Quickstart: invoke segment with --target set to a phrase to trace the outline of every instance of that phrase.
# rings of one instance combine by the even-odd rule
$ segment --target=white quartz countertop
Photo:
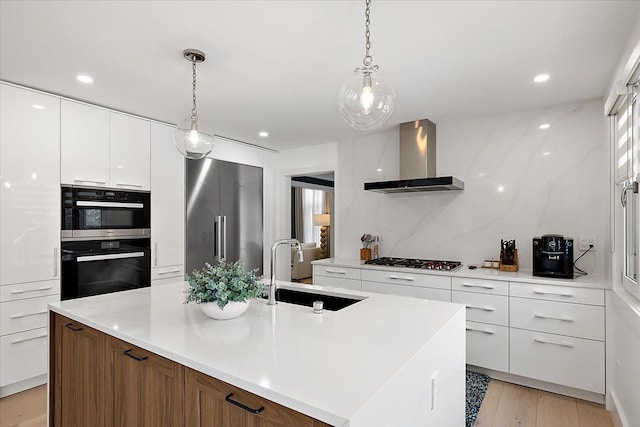
[[[264,299],[253,300],[247,312],[235,319],[223,321],[210,319],[203,314],[197,304],[183,304],[184,281],[169,284],[48,304],[51,310],[118,338],[335,426],[343,426],[457,313],[465,307],[458,304],[353,291],[347,291],[279,282],[283,287],[322,291],[338,295],[354,295],[365,299],[340,311],[314,314],[312,308],[284,303],[269,307]]]
[[[401,271],[409,273],[421,274],[442,275],[452,277],[460,277],[499,280],[514,282],[522,282],[549,285],[569,286],[600,289],[607,289],[611,288],[609,279],[601,275],[595,275],[591,274],[584,276],[575,276],[574,279],[558,279],[535,276],[533,276],[531,271],[525,270],[521,270],[517,272],[506,272],[495,269],[483,268],[470,269],[465,265],[453,271],[445,271],[429,270],[401,267],[395,267],[365,264],[362,260],[345,258],[327,258],[325,259],[312,261],[312,265],[319,265],[340,267],[390,271]]]

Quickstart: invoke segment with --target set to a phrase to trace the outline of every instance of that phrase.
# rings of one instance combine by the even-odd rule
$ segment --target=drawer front
[[[479,293],[452,291],[452,302],[466,305],[466,315],[468,320],[473,321],[505,326],[509,326],[509,300],[507,296],[499,295],[492,295]]]
[[[48,326],[48,313],[47,304],[51,302],[56,302],[60,300],[59,295],[48,296],[0,303],[0,335],[5,335]]]
[[[410,286],[377,282],[362,281],[362,291],[385,294],[400,296],[407,296],[420,298],[424,299],[442,301],[447,302],[451,302],[451,291],[446,289],[441,289],[425,287]]]
[[[579,304],[575,304],[520,298],[511,298],[510,311],[511,327],[571,336],[604,341],[605,335],[605,320],[604,307]]]
[[[549,300],[562,302],[586,304],[604,306],[604,290],[600,289],[589,289],[576,287],[545,285],[534,284],[528,283],[510,282],[510,295],[518,297]]]
[[[47,327],[8,335],[0,337],[0,387],[2,387],[47,373],[48,350]]]
[[[49,281],[32,282],[28,283],[0,286],[0,302],[5,302],[37,297],[43,296],[60,294],[60,280],[51,280]]]
[[[604,342],[522,330],[511,328],[510,333],[510,373],[602,394],[605,392],[605,346]]]
[[[452,280],[452,289],[458,291],[463,291],[481,293],[500,295],[508,295],[508,281],[503,281],[482,279],[454,277]]]
[[[153,267],[151,271],[151,280],[162,279],[166,278],[179,277],[185,277],[184,265],[174,265],[176,266],[162,267]]]
[[[466,363],[480,367],[497,370],[504,372],[509,372],[509,330],[507,327],[478,323],[466,321]]]
[[[313,281],[313,285],[323,286],[337,288],[355,290],[361,291],[361,280],[354,280],[341,277],[318,276],[314,276]]]
[[[339,267],[333,266],[313,265],[313,271],[314,275],[333,277],[347,279],[360,280],[361,276],[361,270],[357,268]]]
[[[411,286],[427,287],[450,290],[451,288],[451,276],[423,274],[403,271],[399,272],[394,271],[378,270],[362,269],[362,281],[387,283]]]

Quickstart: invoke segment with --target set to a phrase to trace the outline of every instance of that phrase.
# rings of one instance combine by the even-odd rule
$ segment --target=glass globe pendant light
[[[194,49],[187,49],[183,51],[184,57],[192,63],[193,77],[192,85],[193,85],[192,109],[191,116],[186,118],[176,129],[174,133],[174,138],[178,151],[185,157],[189,159],[199,159],[203,158],[212,151],[214,142],[214,133],[208,126],[199,120],[196,107],[196,64],[205,61],[205,54],[201,51]]]
[[[371,46],[370,35],[370,12],[371,0],[366,0],[365,21],[366,36],[365,55],[363,62],[363,67],[354,69],[354,75],[347,79],[341,89],[339,108],[342,118],[352,127],[359,130],[370,130],[378,128],[384,124],[392,114],[395,103],[395,93],[387,84],[379,72],[379,67],[374,64],[369,52]]]

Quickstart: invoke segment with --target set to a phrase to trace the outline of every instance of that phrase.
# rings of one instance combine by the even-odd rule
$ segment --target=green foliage
[[[185,303],[194,302],[198,303],[215,302],[222,310],[230,301],[243,302],[261,296],[265,293],[265,286],[259,282],[261,278],[255,275],[256,270],[248,271],[239,262],[229,263],[221,262],[215,266],[206,263],[205,267],[200,270],[193,270],[192,276],[188,275],[186,279],[189,284],[189,289],[185,291]]]

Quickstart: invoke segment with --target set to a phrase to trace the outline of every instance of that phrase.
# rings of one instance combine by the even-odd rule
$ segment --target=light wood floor
[[[538,427],[614,427],[610,416],[603,406],[597,404],[495,380],[491,380],[476,422],[476,427],[490,426],[495,427],[533,426]],[[0,427],[33,427],[46,426],[46,384],[5,398],[0,399]]]

